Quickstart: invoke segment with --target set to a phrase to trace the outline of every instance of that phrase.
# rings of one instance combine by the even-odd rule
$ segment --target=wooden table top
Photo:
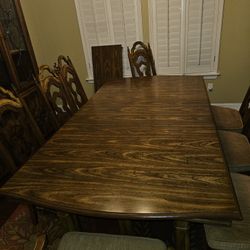
[[[120,218],[151,218],[180,219],[205,218],[238,219],[240,214],[228,170],[225,164],[210,110],[209,102],[204,83],[201,77],[159,76],[155,77],[133,80],[129,79],[106,83],[80,111],[76,114],[0,189],[0,193],[39,205],[79,214],[97,216]]]

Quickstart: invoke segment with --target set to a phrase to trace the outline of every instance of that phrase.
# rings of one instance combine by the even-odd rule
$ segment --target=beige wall
[[[149,42],[149,27],[148,10],[148,0],[141,0],[142,15],[143,31],[143,37],[145,43]]]
[[[39,65],[46,63],[52,65],[59,54],[68,55],[70,56],[84,85],[85,90],[89,98],[93,93],[93,85],[84,83],[87,77],[87,73],[84,54],[82,46],[75,8],[73,0],[21,0],[22,5],[27,24],[37,60]],[[250,0],[225,0],[224,13],[220,54],[219,70],[221,75],[217,80],[207,81],[214,83],[214,91],[209,93],[212,102],[241,102],[246,89],[250,83],[250,17],[249,13],[250,5]],[[142,0],[143,28],[144,42],[149,41],[148,20],[147,11],[148,9],[147,0]]]
[[[250,0],[224,0],[225,3],[224,8],[224,13],[222,31],[220,54],[219,71],[221,74],[216,81],[206,81],[214,83],[214,91],[209,94],[212,102],[241,102],[247,89],[250,84],[250,16],[249,12],[250,8]]]
[[[47,64],[52,66],[60,54],[70,57],[78,73],[87,95],[90,97],[94,92],[93,84],[88,84],[84,82],[87,77],[87,72],[84,54],[81,41],[74,2],[73,0],[21,0],[22,6],[29,32],[36,57],[38,65]]]

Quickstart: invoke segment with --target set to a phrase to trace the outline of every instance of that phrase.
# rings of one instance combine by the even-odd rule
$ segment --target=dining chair
[[[19,168],[36,152],[43,142],[41,142],[40,137],[37,133],[37,128],[27,112],[24,106],[23,100],[15,96],[11,90],[0,87],[0,162],[1,166],[0,168],[1,172],[0,177],[0,184],[2,184],[10,178],[18,168]],[[32,205],[28,206],[31,212],[31,215],[34,220],[33,222],[35,223],[36,213]]]
[[[246,172],[250,171],[250,145],[248,139],[245,135],[239,133],[228,131],[224,131],[220,130],[222,131],[218,131],[218,134],[220,139],[221,145],[227,165],[228,165],[230,172]]]
[[[24,107],[22,100],[14,95],[11,91],[0,87],[0,165],[0,184],[4,183],[9,178],[13,175],[15,171],[19,168],[38,150],[41,145],[40,140],[36,133],[36,129],[32,121],[28,115]],[[34,224],[38,223],[37,222],[37,211],[35,206],[29,205],[30,213]],[[48,86],[51,82],[49,80]]]
[[[243,127],[245,122],[246,122],[247,118],[250,114],[250,85],[245,96],[241,105],[239,111],[235,109],[218,106],[212,105],[211,106],[212,113],[214,117],[214,119],[217,129],[224,130],[228,130],[236,132],[242,132]]]
[[[240,208],[242,214],[243,220],[239,221],[232,221],[232,226],[204,225],[207,242],[210,248],[218,250],[231,250],[250,249],[250,239],[249,235],[250,229],[250,198],[249,194],[250,186],[250,176],[234,173],[231,174],[234,187]]]
[[[62,237],[59,243],[57,250],[101,250],[105,249],[112,250],[156,250],[154,249],[161,250],[167,250],[165,243],[158,239],[147,238],[141,237],[121,235],[105,234],[98,233],[74,232],[68,232]],[[32,250],[43,250],[46,245],[45,243],[46,239],[44,235],[39,235],[36,242],[35,246]]]
[[[29,159],[34,152],[38,149],[40,145],[40,141],[36,133],[36,129],[33,123],[30,119],[24,108],[23,104],[20,99],[14,95],[11,91],[0,87],[0,141],[5,150],[11,158],[14,163],[16,168],[20,167],[23,163]],[[10,159],[10,157],[5,157],[5,160]],[[10,162],[9,160],[6,161]]]
[[[243,129],[243,134],[238,133],[230,131],[224,131],[222,130],[218,131],[218,134],[220,139],[221,145],[224,155],[226,161],[230,171],[233,172],[249,172],[250,170],[250,143],[249,145],[250,137],[250,115],[247,121],[246,119]]]
[[[51,111],[54,115],[53,117],[55,125],[58,128],[62,126],[73,114],[75,110],[75,107],[72,102],[66,91],[61,79],[56,72],[47,65],[43,65],[39,67],[39,84],[41,91],[49,105]]]
[[[149,42],[147,47],[143,42],[139,41],[136,41],[133,45],[131,49],[131,51],[127,46],[128,57],[130,65],[132,76],[133,78],[149,76],[156,75],[156,72],[155,65],[151,48]]]
[[[58,63],[54,65],[54,68],[58,75],[61,79],[67,92],[67,93],[72,100],[73,102],[73,108],[75,112],[83,105],[88,101],[88,99],[81,83],[77,73],[70,58],[62,55],[61,54],[58,58],[57,62]]]
[[[116,45],[94,46],[91,47],[92,51],[92,56],[93,72],[95,91],[99,91],[98,90],[106,81],[117,80],[122,79],[123,77],[122,46],[120,44]]]

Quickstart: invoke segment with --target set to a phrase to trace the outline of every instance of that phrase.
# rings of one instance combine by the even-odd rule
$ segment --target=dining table
[[[227,165],[225,161],[210,107],[209,98],[203,78],[199,76],[155,76],[139,78],[128,78],[106,82],[80,109],[0,188],[0,194],[39,206],[56,209],[74,214],[105,218],[151,220],[171,220],[175,221],[176,249],[189,249],[188,229],[189,221],[198,219],[224,221],[229,221],[241,219],[241,214]]]

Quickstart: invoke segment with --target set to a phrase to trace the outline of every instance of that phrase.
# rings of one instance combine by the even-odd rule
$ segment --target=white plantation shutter
[[[104,45],[121,44],[123,47],[123,67],[124,75],[127,76],[131,75],[130,69],[127,56],[127,46],[131,46],[137,40],[142,40],[142,29],[141,10],[140,1],[136,0],[75,0],[78,18],[84,49],[86,61],[88,69],[89,78],[93,78],[91,50],[91,46],[100,45]]]
[[[218,20],[218,16],[219,2],[221,1],[215,0],[189,0],[187,6],[187,21],[186,54],[186,73],[197,73],[216,72],[216,65],[215,63],[218,52],[216,49],[215,43],[217,35]]]
[[[80,29],[82,40],[84,47],[85,56],[87,65],[88,73],[90,77],[93,76],[92,62],[91,51],[91,46],[93,46],[101,44],[106,45],[111,43],[111,36],[107,16],[107,12],[105,0],[81,0],[75,1],[78,17]]]
[[[141,12],[141,8],[140,1],[136,0],[109,0],[110,4],[111,12],[111,19],[114,41],[114,43],[118,44],[122,44],[123,48],[123,68],[124,76],[131,76],[131,72],[128,59],[127,50],[127,45],[131,48],[134,42],[138,40],[142,40],[142,29]]]
[[[149,0],[150,32],[150,41],[154,56],[156,64],[157,74],[176,74],[181,73],[182,63],[182,47],[181,43],[182,33],[182,13],[181,15],[182,0]]]
[[[150,26],[150,39],[156,63],[157,73],[160,74],[201,74],[208,75],[217,73],[219,46],[220,36],[223,5],[224,0],[148,0],[149,4]]]

